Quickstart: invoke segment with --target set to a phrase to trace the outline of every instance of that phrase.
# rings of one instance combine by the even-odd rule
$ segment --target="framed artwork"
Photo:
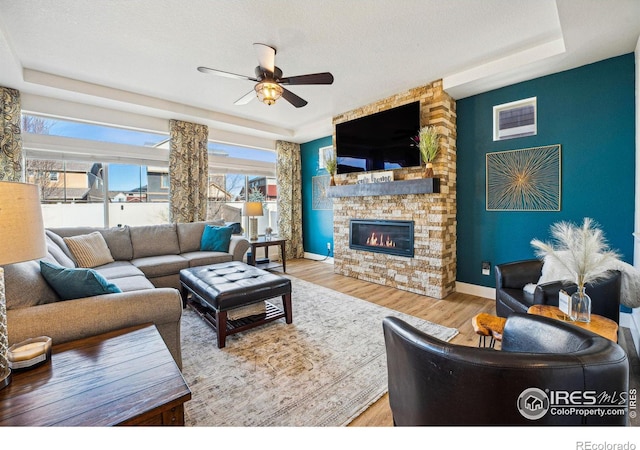
[[[325,161],[329,158],[333,156],[333,147],[331,146],[325,146],[327,147],[323,147],[319,148],[319,169],[326,169]]]
[[[330,175],[325,175],[321,176],[316,176],[312,177],[312,210],[331,210],[333,206],[333,202],[331,198],[327,196],[327,188],[329,187],[330,179]]]
[[[491,211],[560,211],[561,203],[561,145],[557,144],[548,146],[506,151],[487,153],[486,158],[486,210]]]

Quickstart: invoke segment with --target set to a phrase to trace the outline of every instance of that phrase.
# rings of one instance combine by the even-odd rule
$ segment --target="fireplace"
[[[359,250],[410,257],[414,257],[414,221],[386,220],[372,220],[350,219],[349,248]]]

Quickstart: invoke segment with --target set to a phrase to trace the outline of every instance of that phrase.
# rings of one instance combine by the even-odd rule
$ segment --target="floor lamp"
[[[13,182],[0,182],[0,266],[9,264],[37,259],[45,256],[46,248],[38,185]],[[6,306],[4,276],[4,268],[0,267],[0,390],[10,384],[11,378],[11,371],[8,361],[8,337],[6,315]]]
[[[257,223],[258,221],[257,216],[263,216],[263,208],[261,202],[246,202],[244,206],[244,212],[245,216],[249,217],[249,232],[250,240],[258,240],[258,228]]]

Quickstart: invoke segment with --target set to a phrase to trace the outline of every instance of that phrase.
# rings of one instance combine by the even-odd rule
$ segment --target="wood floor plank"
[[[478,346],[478,337],[471,326],[471,317],[482,312],[495,314],[495,300],[455,292],[444,299],[437,299],[339,275],[334,273],[332,264],[306,259],[287,260],[287,273],[300,279],[316,284],[404,313],[459,330],[459,334],[450,341],[459,345]],[[393,425],[388,397],[386,393],[382,398],[372,405],[362,414],[352,422],[349,426],[371,426],[380,427]]]

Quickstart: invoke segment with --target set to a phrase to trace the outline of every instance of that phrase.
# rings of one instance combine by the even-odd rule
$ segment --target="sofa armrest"
[[[243,261],[245,253],[246,253],[250,246],[249,241],[245,237],[232,235],[229,248],[229,252],[232,256],[232,261]]]
[[[15,309],[7,311],[7,322],[9,345],[34,337],[43,335],[51,337],[53,345],[59,344],[124,328],[147,323],[154,323],[178,366],[181,367],[180,322],[182,311],[182,300],[178,290],[171,288],[157,288],[123,293],[109,294]]]
[[[541,260],[535,259],[501,264],[497,265],[495,269],[496,283],[496,288],[509,288],[522,289],[527,283],[537,283],[541,276],[543,263]]]

